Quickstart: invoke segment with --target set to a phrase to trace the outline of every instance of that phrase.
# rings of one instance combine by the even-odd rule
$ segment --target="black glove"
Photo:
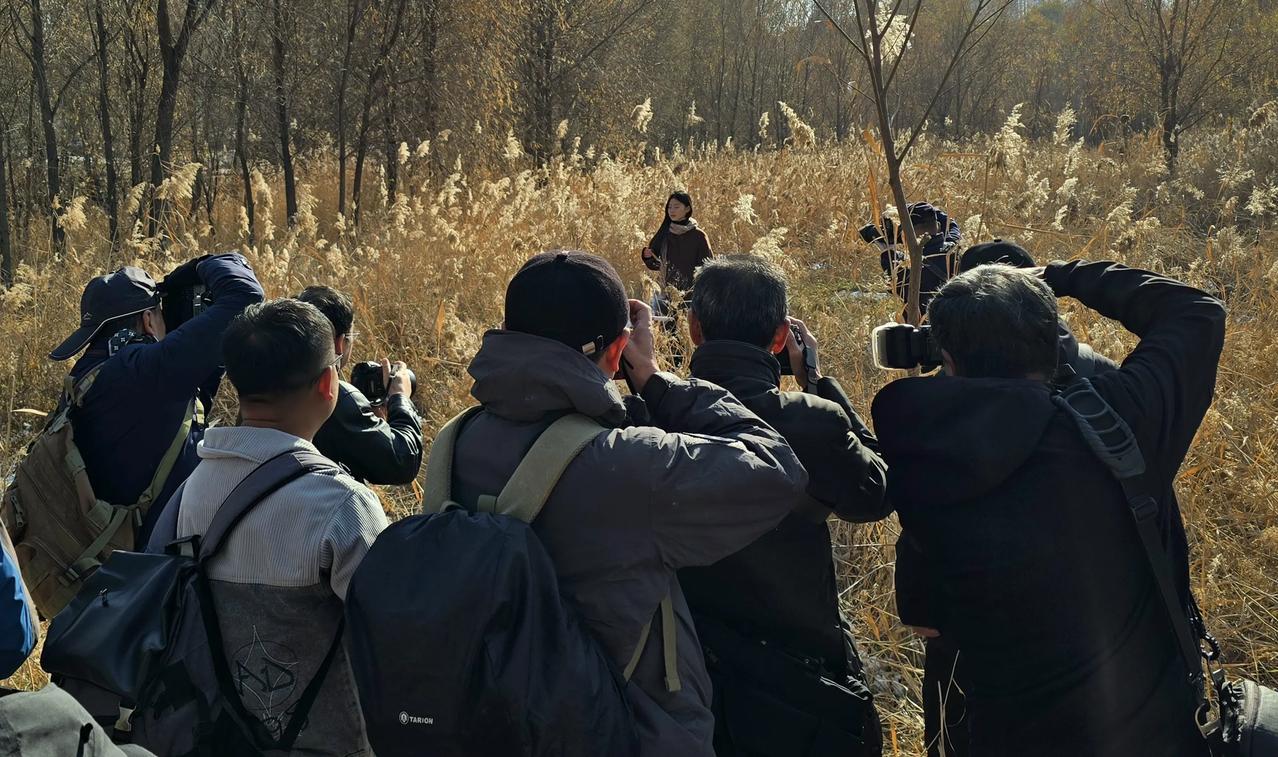
[[[159,283],[157,288],[162,295],[185,288],[192,287],[201,282],[197,269],[200,263],[211,257],[208,253],[180,265],[172,271]]]

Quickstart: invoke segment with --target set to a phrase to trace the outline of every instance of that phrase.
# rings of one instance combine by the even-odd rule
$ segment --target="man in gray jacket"
[[[387,520],[377,496],[348,475],[306,474],[282,486],[250,511],[209,568],[228,663],[245,707],[278,739],[305,687],[318,673],[338,630],[349,579]],[[311,440],[333,410],[340,389],[332,329],[328,321],[314,306],[291,299],[250,306],[227,329],[223,347],[227,373],[241,401],[242,426],[209,428],[198,451],[201,461],[178,494],[176,538],[206,533],[219,506],[242,480],[268,459],[295,449],[317,453]],[[348,756],[368,753],[368,745],[345,650],[340,647],[293,749],[307,754]]]
[[[641,754],[668,757],[712,754],[711,687],[693,624],[675,574],[682,567],[712,564],[748,545],[779,522],[803,495],[807,475],[784,439],[720,387],[705,382],[681,380],[659,372],[654,356],[650,308],[625,296],[624,286],[608,262],[582,252],[540,254],[527,263],[508,285],[505,304],[505,329],[489,332],[470,367],[473,395],[485,408],[461,432],[454,455],[452,491],[457,502],[469,505],[483,495],[496,495],[540,433],[557,418],[572,411],[588,415],[612,430],[599,436],[567,467],[533,527],[555,564],[562,592],[572,599],[585,622],[620,671],[632,659],[646,624],[652,623],[627,692],[640,736]],[[652,425],[634,425],[613,377],[624,360],[630,380]],[[664,649],[661,601],[672,595],[677,643],[674,650]],[[665,655],[673,651],[676,676],[668,676]]]

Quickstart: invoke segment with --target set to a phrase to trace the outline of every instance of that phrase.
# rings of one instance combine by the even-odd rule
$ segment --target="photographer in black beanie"
[[[452,498],[466,507],[500,491],[536,439],[557,419],[572,412],[590,417],[602,428],[567,467],[531,526],[553,561],[563,596],[569,597],[606,656],[622,671],[634,659],[633,676],[624,690],[639,734],[640,756],[714,756],[709,679],[676,571],[688,566],[709,565],[739,550],[775,526],[801,497],[808,478],[788,444],[771,428],[719,386],[659,372],[653,349],[652,314],[647,304],[626,298],[624,286],[609,262],[582,252],[547,252],[530,259],[514,276],[506,291],[504,329],[489,331],[468,370],[475,381],[471,393],[483,407],[458,433],[452,463]],[[653,425],[632,425],[614,377],[624,359],[633,389],[642,396]]]

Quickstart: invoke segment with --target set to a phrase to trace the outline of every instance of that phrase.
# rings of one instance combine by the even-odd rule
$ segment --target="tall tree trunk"
[[[395,96],[393,84],[388,84],[388,89],[384,111],[383,125],[386,155],[386,175],[387,201],[390,205],[395,202],[398,185],[398,140],[395,125]]]
[[[362,205],[361,201],[364,163],[367,156],[369,127],[374,97],[387,73],[387,59],[399,36],[407,0],[400,0],[391,21],[391,28],[384,32],[368,79],[362,106],[357,139],[355,165],[352,190],[352,201],[354,205],[353,220],[355,226],[360,224]]]
[[[438,70],[437,60],[440,25],[439,0],[430,0],[427,13],[423,47],[420,62],[426,96],[426,101],[422,118],[428,136],[432,137],[438,131],[438,102],[437,98]]]
[[[106,194],[104,204],[108,217],[111,248],[113,254],[118,248],[119,239],[118,198],[118,178],[116,168],[111,118],[109,83],[108,37],[106,32],[101,0],[95,0],[94,12],[99,78],[99,107],[104,150],[106,185]]]
[[[255,246],[255,204],[252,183],[252,179],[247,152],[247,129],[248,77],[244,66],[243,51],[244,40],[241,35],[240,16],[238,10],[233,13],[233,29],[232,33],[236,46],[235,70],[236,80],[235,113],[236,145],[236,158],[241,176],[243,192],[243,202],[247,223],[247,242],[249,246]]]
[[[555,60],[558,50],[560,18],[557,3],[545,1],[534,4],[528,30],[531,54],[527,63],[525,88],[528,98],[526,118],[524,129],[525,140],[538,165],[542,165],[549,159],[555,109],[555,91],[554,70]]]
[[[356,227],[361,223],[362,199],[362,185],[364,165],[367,152],[367,141],[373,90],[370,88],[365,95],[357,135],[352,192],[353,222]]]
[[[272,63],[280,156],[284,178],[287,223],[290,229],[297,223],[298,207],[294,168],[290,143],[290,122],[288,112],[288,97],[286,81],[286,55],[284,37],[282,0],[272,0]]]
[[[162,78],[156,118],[154,149],[151,160],[150,180],[153,196],[148,233],[153,236],[158,232],[168,204],[157,192],[165,177],[165,173],[172,161],[173,130],[182,65],[191,37],[214,0],[187,0],[181,27],[175,36],[170,24],[168,0],[158,0],[157,21],[162,70]]]
[[[147,82],[150,70],[150,60],[145,48],[145,42],[140,42],[133,26],[136,20],[130,19],[125,38],[128,64],[126,82],[129,157],[130,163],[130,188],[135,187],[143,182],[145,159],[143,145]]]
[[[224,139],[220,133],[215,143],[214,138],[212,90],[206,92],[204,108],[205,132],[205,153],[207,157],[207,163],[204,169],[205,173],[204,190],[202,194],[210,236],[215,238],[217,226],[214,222],[214,212],[219,186],[219,178],[221,171],[220,157],[224,149]]]
[[[60,254],[65,248],[65,235],[60,223],[62,199],[61,194],[61,176],[53,99],[48,76],[44,30],[44,19],[40,0],[31,0],[30,58],[32,65],[36,97],[40,112],[44,143],[46,170],[46,211],[50,213],[50,232],[55,252]]]
[[[346,99],[353,48],[359,22],[362,15],[361,0],[349,0],[347,7],[347,26],[341,71],[340,70],[337,95],[337,105],[338,171],[338,213],[344,215],[346,211],[347,169]]]
[[[0,134],[0,284],[6,287],[12,286],[14,269],[13,263],[9,208],[8,169],[8,157],[7,140]],[[3,132],[9,131],[4,127]]]
[[[1160,85],[1161,103],[1160,126],[1162,147],[1169,178],[1174,178],[1176,174],[1179,145],[1178,139],[1179,119],[1176,85],[1173,81],[1173,64],[1169,62],[1162,67]]]

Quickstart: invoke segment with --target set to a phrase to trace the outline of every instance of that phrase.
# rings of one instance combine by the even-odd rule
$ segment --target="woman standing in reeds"
[[[685,192],[676,191],[671,194],[666,203],[664,220],[649,244],[642,252],[643,261],[649,269],[661,272],[661,290],[655,299],[654,308],[658,315],[668,315],[668,300],[665,293],[668,288],[673,287],[686,294],[692,287],[695,271],[713,255],[707,236],[692,216],[693,208],[691,196]]]

